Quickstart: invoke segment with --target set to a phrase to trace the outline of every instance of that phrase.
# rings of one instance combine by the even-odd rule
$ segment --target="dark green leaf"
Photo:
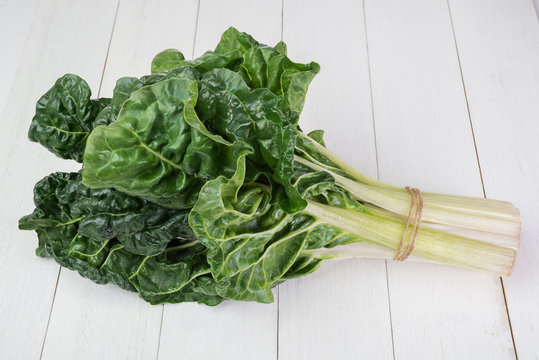
[[[96,125],[95,121],[98,113],[110,103],[110,99],[90,100],[91,91],[87,83],[77,75],[67,74],[57,80],[54,86],[39,99],[36,106],[36,113],[31,123],[28,135],[30,140],[39,143],[61,158],[72,159],[81,163],[87,137]]]
[[[20,219],[19,228],[27,230],[36,230],[39,240],[38,255],[51,257],[62,266],[76,271],[97,283],[113,282],[124,289],[136,291],[145,299],[153,303],[163,302],[198,301],[212,306],[223,300],[217,295],[214,282],[208,274],[209,267],[206,261],[206,248],[196,240],[187,223],[187,212],[165,209],[110,189],[93,190],[82,186],[79,173],[53,173],[35,185],[35,212]]]
[[[247,85],[239,75],[227,69],[217,69],[204,74],[200,82],[200,96],[197,110],[201,118],[210,124],[212,128],[226,139],[233,142],[244,142],[250,145],[254,150],[250,157],[255,163],[267,166],[273,170],[272,179],[284,186],[287,195],[281,199],[281,204],[286,211],[292,212],[300,210],[305,206],[305,202],[297,192],[290,184],[290,179],[293,173],[294,150],[296,133],[296,119],[285,114],[280,107],[276,95],[266,89],[258,89],[251,91]]]

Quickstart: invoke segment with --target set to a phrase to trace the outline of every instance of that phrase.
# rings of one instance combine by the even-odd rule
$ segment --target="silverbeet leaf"
[[[320,70],[319,64],[313,62],[307,64],[295,63],[288,58],[286,52],[286,46],[282,41],[273,47],[262,44],[253,39],[251,35],[239,31],[234,28],[229,28],[222,36],[221,40],[217,47],[216,52],[223,53],[241,51],[243,59],[238,72],[252,89],[266,88],[278,96],[285,110],[300,113],[303,107],[307,90],[312,80]]]
[[[91,189],[81,184],[81,173],[53,173],[36,184],[34,191],[34,200],[36,208],[32,214],[22,218],[19,224],[20,228],[26,230],[46,229],[46,235],[64,237],[63,232],[72,237],[75,235],[73,228],[76,224],[76,232],[83,236],[98,242],[105,242],[112,239],[116,239],[123,245],[125,249],[135,254],[146,255],[154,255],[162,253],[171,241],[192,241],[197,240],[188,225],[188,211],[168,209],[128,195],[113,189]]]
[[[153,58],[151,65],[151,73],[160,73],[177,67],[179,63],[185,60],[184,55],[179,51],[175,49],[168,49],[161,52]]]
[[[37,254],[43,257],[53,257],[60,265],[79,272],[82,276],[101,284],[112,282],[125,289],[138,292],[142,298],[152,303],[196,301],[210,305],[217,305],[223,299],[216,295],[215,283],[209,275],[209,267],[205,259],[206,248],[195,239],[187,224],[186,213],[164,209],[113,190],[93,190],[85,188],[80,181],[80,173],[53,173],[36,184],[34,200],[36,207],[33,213],[19,220],[19,227],[24,230],[36,230],[39,240]],[[154,241],[161,237],[163,243],[157,250],[138,235],[145,232]],[[106,234],[108,230],[123,234],[117,237],[110,237],[116,234]],[[102,229],[94,226],[104,224]],[[176,227],[169,226],[176,221]]]
[[[297,116],[290,116],[280,107],[277,96],[267,89],[259,89],[251,90],[240,75],[227,69],[216,69],[204,74],[200,82],[200,94],[198,103],[196,108],[202,120],[210,124],[212,129],[229,141],[246,143],[255,150],[249,157],[255,163],[266,166],[273,170],[272,179],[284,187],[286,195],[280,198],[281,204],[286,211],[291,212],[301,210],[306,204],[294,187],[289,183],[293,174],[294,154],[297,120]]]
[[[30,140],[39,143],[59,157],[66,159],[72,159],[78,162],[82,162],[87,137],[94,127],[107,121],[102,118],[96,122],[97,115],[110,104],[110,99],[91,100],[91,91],[87,83],[77,75],[67,74],[57,80],[53,87],[42,96],[37,103],[35,115],[32,120],[28,134]]]
[[[146,85],[150,85],[160,81],[175,78],[183,78],[195,80],[199,77],[198,73],[193,67],[185,66],[180,68],[175,68],[162,72],[141,77],[140,79],[135,77],[123,77],[117,80],[115,87],[113,91],[113,95],[109,105],[102,109],[94,122],[95,127],[101,125],[107,125],[112,122],[115,121],[124,103],[131,95],[135,91]]]
[[[302,112],[307,90],[312,80],[320,70],[319,64],[313,62],[306,64],[296,63],[287,58],[286,45],[281,41],[274,47],[268,46],[257,41],[250,35],[232,27],[224,32],[214,51],[209,51],[194,60],[185,60],[182,54],[178,50],[170,49],[164,51],[155,56],[152,62],[152,73],[161,72],[188,65],[196,68],[201,74],[219,68],[226,68],[239,74],[251,89],[265,88],[274,93],[278,98],[285,111]]]
[[[235,170],[238,156],[251,150],[244,144],[238,143],[232,144],[210,133],[199,120],[194,109],[198,94],[197,82],[191,79],[181,78],[171,78],[136,90],[123,105],[117,120],[107,126],[99,126],[93,131],[88,140],[84,160],[83,183],[90,188],[113,188],[166,207],[178,209],[188,209],[195,203],[200,189],[206,181],[219,175],[232,175]]]
[[[219,53],[211,51],[208,51],[199,57],[193,60],[185,60],[180,51],[173,49],[167,49],[156,55],[152,61],[151,68],[151,73],[160,73],[169,71],[176,68],[186,67],[186,66],[194,68],[201,73],[209,71],[216,68],[222,68],[237,69],[238,65],[242,58],[240,51],[234,51],[227,53]]]
[[[199,241],[208,247],[207,257],[211,272],[217,281],[217,293],[225,298],[263,302],[273,302],[272,288],[283,280],[305,275],[317,269],[325,259],[315,256],[312,250],[361,240],[356,236],[303,212],[288,214],[271,198],[271,189],[266,185],[255,183],[244,184],[245,168],[245,157],[241,158],[235,175],[229,179],[222,177],[209,181],[201,190],[199,200],[190,213],[189,222]],[[347,193],[334,184],[333,178],[325,172],[314,173],[296,173],[295,183],[302,195],[315,201],[356,211],[364,211],[363,207],[349,197]]]

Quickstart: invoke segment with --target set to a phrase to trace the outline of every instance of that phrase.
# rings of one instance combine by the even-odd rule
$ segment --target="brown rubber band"
[[[416,241],[421,225],[421,219],[423,208],[423,200],[421,192],[419,189],[415,188],[406,187],[406,189],[409,193],[411,197],[411,202],[408,215],[398,248],[394,257],[394,260],[403,261],[407,259],[413,251],[415,247]],[[413,224],[409,242],[403,253],[402,250],[411,219]],[[412,219],[412,213],[414,214]]]

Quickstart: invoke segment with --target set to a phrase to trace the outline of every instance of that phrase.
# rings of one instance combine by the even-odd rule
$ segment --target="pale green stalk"
[[[520,216],[518,210],[511,204],[506,202],[481,198],[477,198],[427,193],[422,193],[424,203],[422,221],[478,231],[483,231],[518,238],[520,233]],[[359,171],[355,170],[355,180],[340,175],[320,165],[296,155],[295,161],[317,171],[324,171],[330,173],[338,184],[347,190],[359,201],[372,204],[401,216],[407,216],[410,208],[411,197],[407,190],[389,186],[380,186],[381,182],[371,180],[365,175],[356,177]],[[367,183],[356,179],[367,179]]]
[[[413,257],[435,262],[480,270],[506,276],[510,274],[517,250],[440,231],[423,226],[418,234],[413,252]],[[352,246],[342,252],[332,249],[322,249],[311,252],[323,258],[339,257],[357,257],[369,256],[391,258],[398,249],[404,226],[404,222],[377,214],[367,214],[308,201],[308,205],[304,211],[322,221],[357,235],[364,241],[390,250],[375,250],[372,246],[354,247],[358,252],[355,256],[351,255]],[[342,249],[350,245],[342,245]],[[409,242],[409,235],[405,243]]]

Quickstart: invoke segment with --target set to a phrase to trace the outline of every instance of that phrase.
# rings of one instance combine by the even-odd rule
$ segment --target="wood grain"
[[[37,0],[5,0],[0,2],[0,43],[2,46],[2,55],[0,58],[0,77],[2,80],[0,83],[0,116],[2,115],[5,104],[23,52],[27,37],[30,30]]]
[[[539,191],[537,185],[539,173],[539,24],[531,1],[469,1],[450,0],[450,5],[469,104],[485,188],[486,196],[511,201],[520,208],[522,219],[521,245],[512,277],[504,279],[508,308],[519,359],[539,359],[539,264],[539,244],[538,240],[539,228]]]
[[[426,191],[482,196],[482,189],[458,62],[447,4],[444,0],[382,1],[366,0],[366,14],[379,165],[380,179],[401,186],[411,185]],[[395,355],[395,359],[452,359],[475,358],[504,359],[515,358],[501,286],[498,277],[436,265],[388,262],[388,274]]]
[[[312,82],[300,123],[305,132],[320,128],[326,130],[325,138],[327,146],[348,162],[372,176],[377,174],[373,123],[372,118],[367,51],[362,2],[356,1],[334,1],[331,5],[321,2],[286,0],[284,6],[283,40],[288,44],[289,55],[293,60],[306,62],[314,60],[320,63],[321,72]],[[350,359],[365,358],[392,359],[392,343],[385,263],[377,260],[349,260],[340,262],[327,263],[315,273],[307,277],[280,284],[279,323],[279,359]]]
[[[0,294],[0,335],[0,358],[7,359],[39,358],[46,331],[59,268],[52,260],[39,259],[33,254],[38,242],[35,233],[18,231],[17,222],[22,215],[32,212],[32,189],[35,182],[54,171],[79,169],[79,164],[57,158],[38,144],[30,143],[27,138],[28,126],[33,115],[37,99],[54,84],[57,78],[67,72],[76,73],[87,79],[95,94],[98,87],[114,17],[115,3],[107,1],[98,1],[88,4],[65,1],[42,1],[37,4],[36,13],[13,83],[0,126],[0,161],[2,172],[0,179],[0,194],[5,206],[0,211],[0,251],[3,255],[0,259]],[[90,38],[80,34],[93,34]]]
[[[401,186],[412,185],[427,191],[483,196],[483,185],[488,197],[513,201],[521,210],[523,218],[522,244],[512,277],[503,280],[514,339],[519,359],[539,358],[539,265],[537,185],[539,162],[539,25],[532,1],[396,0],[339,0],[329,3],[300,0],[194,0],[153,2],[149,0],[114,1],[0,0],[0,43],[4,52],[0,60],[0,116],[5,105],[0,124],[0,195],[6,205],[0,211],[0,359],[154,359],[421,359],[516,358],[500,279],[487,275],[441,266],[372,260],[329,262],[312,275],[280,285],[272,305],[228,301],[217,307],[189,304],[150,306],[136,296],[111,285],[97,285],[68,270],[62,270],[52,261],[35,257],[36,234],[17,230],[17,219],[32,210],[31,195],[34,183],[51,172],[79,170],[80,164],[56,158],[41,146],[27,141],[28,126],[37,100],[63,73],[75,73],[87,80],[95,95],[110,96],[118,77],[148,74],[152,57],[165,48],[179,48],[188,58],[214,48],[222,32],[232,25],[271,46],[283,38],[294,61],[318,61],[323,69],[313,82],[300,123],[305,132],[319,128],[325,129],[327,146],[350,163],[373,177]]]
[[[152,306],[144,302],[135,293],[128,293],[112,285],[102,286],[94,284],[69,271],[62,271],[43,355],[44,359],[73,358],[95,359],[110,358],[129,358],[140,359],[155,358],[158,351],[162,312],[162,306]],[[152,6],[152,2],[147,0],[134,0],[120,3],[112,36],[101,87],[101,96],[111,96],[116,80],[123,76],[140,76],[149,73],[152,56],[165,48],[175,47],[191,49],[195,29],[197,2],[191,1],[180,4],[174,1],[162,1],[160,7]],[[170,10],[163,13],[163,7]],[[59,343],[66,344],[58,347]]]

